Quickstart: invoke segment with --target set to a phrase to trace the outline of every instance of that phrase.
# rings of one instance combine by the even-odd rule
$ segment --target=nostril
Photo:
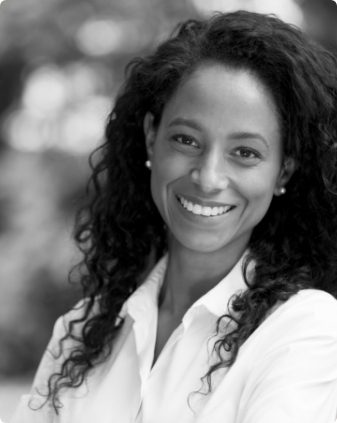
[[[229,179],[226,171],[226,167],[223,162],[219,163],[218,159],[217,162],[213,161],[209,161],[208,163],[203,163],[203,165],[193,169],[190,174],[191,180],[194,184],[198,185],[204,192],[210,192],[214,190],[224,190],[228,188],[229,183]]]
[[[201,191],[204,192],[220,191],[225,190],[228,188],[229,184],[229,180],[226,176],[226,178],[205,178],[201,177],[199,178],[195,178],[191,178],[192,183],[196,184]]]
[[[199,178],[199,173],[197,169],[194,169],[191,173],[191,179],[193,182],[197,182]]]

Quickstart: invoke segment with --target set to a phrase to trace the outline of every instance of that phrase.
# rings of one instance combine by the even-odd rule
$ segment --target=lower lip
[[[178,203],[179,208],[184,216],[186,216],[188,219],[193,221],[197,223],[207,224],[212,225],[212,224],[216,224],[226,218],[233,209],[232,209],[227,212],[220,215],[214,216],[206,216],[201,214],[197,215],[189,211],[181,204],[180,200],[176,197],[175,197]]]

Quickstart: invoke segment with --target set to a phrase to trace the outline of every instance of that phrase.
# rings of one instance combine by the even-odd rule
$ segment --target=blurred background
[[[333,0],[53,0],[4,0],[0,6],[0,419],[8,422],[21,393],[28,392],[34,373],[51,334],[55,319],[75,304],[80,296],[79,288],[68,283],[68,271],[81,259],[72,240],[72,229],[75,210],[81,200],[89,174],[88,155],[101,142],[106,117],[114,102],[114,98],[123,79],[124,67],[132,57],[147,54],[160,41],[169,35],[176,23],[188,17],[205,16],[215,10],[228,11],[243,9],[266,13],[274,13],[286,21],[298,25],[333,51],[337,53],[337,6]]]

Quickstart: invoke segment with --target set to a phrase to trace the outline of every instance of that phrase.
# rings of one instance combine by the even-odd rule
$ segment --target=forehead
[[[197,69],[180,84],[164,108],[162,118],[164,124],[169,124],[169,121],[178,117],[197,120],[202,125],[217,127],[224,132],[228,129],[238,131],[258,130],[270,134],[280,132],[277,108],[272,96],[268,90],[258,78],[248,71],[233,69],[217,64],[203,66]]]

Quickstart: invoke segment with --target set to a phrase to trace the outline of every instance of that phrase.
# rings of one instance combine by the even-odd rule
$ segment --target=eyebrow
[[[229,134],[229,138],[235,140],[258,139],[262,141],[265,145],[268,149],[269,148],[269,144],[265,138],[260,134],[259,133],[240,131],[242,132],[234,132]],[[193,120],[178,117],[174,119],[170,122],[169,127],[177,125],[184,125],[201,132],[203,128],[202,127],[199,123]]]
[[[229,134],[229,136],[232,139],[236,140],[255,139],[261,140],[265,145],[268,149],[269,148],[269,144],[265,138],[260,134],[259,133],[245,132],[236,132]]]
[[[197,123],[196,121],[179,117],[174,119],[170,122],[169,127],[177,125],[184,125],[190,127],[199,131],[202,131],[202,126]]]

